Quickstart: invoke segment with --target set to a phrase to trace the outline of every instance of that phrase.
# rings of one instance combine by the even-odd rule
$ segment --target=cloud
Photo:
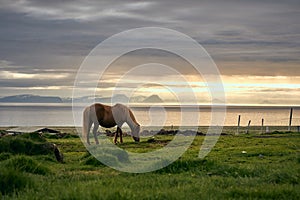
[[[124,1],[115,1],[112,3],[109,1],[98,1],[94,0],[86,1],[57,1],[59,0],[49,1],[24,0],[20,1],[3,1],[2,7],[19,13],[23,13],[29,16],[37,18],[58,20],[77,20],[88,21],[114,17],[117,18],[144,18],[143,15],[135,14],[134,11],[147,9],[152,6],[155,2],[140,1],[136,2]]]
[[[0,60],[0,86],[6,88],[13,87],[11,88],[18,87],[24,88],[27,87],[40,87],[63,86],[69,86],[73,85],[73,81],[75,72],[68,69],[63,69],[59,70],[55,69],[45,69],[43,70],[28,66],[22,66],[14,65],[14,63],[4,60]]]

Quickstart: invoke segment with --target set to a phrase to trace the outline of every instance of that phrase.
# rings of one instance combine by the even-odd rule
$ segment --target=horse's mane
[[[135,117],[130,109],[129,108],[129,113],[131,118],[134,122],[134,123],[138,125],[140,124],[136,121]]]

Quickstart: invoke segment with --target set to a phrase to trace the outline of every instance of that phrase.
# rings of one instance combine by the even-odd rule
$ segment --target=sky
[[[178,0],[146,1],[77,0],[73,1],[63,0],[19,0],[15,1],[5,0],[0,0],[0,84],[1,96],[25,94],[71,97],[77,72],[87,55],[100,43],[111,36],[130,29],[145,27],[158,27],[172,29],[188,35],[204,47],[215,63],[219,70],[223,83],[227,104],[277,104],[300,105],[300,2],[296,0],[266,0],[240,1],[236,0],[216,1],[182,1]],[[212,100],[203,79],[191,67],[186,61],[170,53],[156,50],[144,50],[129,53],[116,61],[98,85],[97,96],[110,96],[118,81],[130,66],[155,62],[170,66],[180,71],[184,76],[191,86],[200,103],[208,103]],[[142,74],[143,69],[139,77],[129,74],[121,88],[125,90],[134,90],[134,96],[157,94],[166,101],[174,101],[177,92],[189,96],[186,85],[173,74],[162,74],[156,71],[152,73]],[[149,80],[148,84],[136,87],[140,79]],[[169,91],[169,87],[176,88],[175,94]],[[154,84],[159,74],[160,85]],[[147,66],[150,71],[152,66]]]

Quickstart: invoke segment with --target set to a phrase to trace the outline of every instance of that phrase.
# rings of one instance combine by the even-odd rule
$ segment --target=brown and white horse
[[[123,142],[122,136],[122,132],[121,128],[124,123],[126,123],[129,125],[133,139],[137,142],[139,142],[139,138],[140,126],[137,122],[131,110],[126,106],[122,104],[117,104],[113,106],[104,105],[99,103],[96,103],[92,105],[85,108],[83,114],[83,137],[86,137],[87,143],[90,144],[89,135],[92,124],[94,124],[93,130],[93,134],[97,145],[99,142],[97,136],[97,132],[99,125],[106,128],[110,128],[117,125],[117,130],[114,139],[114,143],[117,143],[117,137],[120,132],[120,142]]]

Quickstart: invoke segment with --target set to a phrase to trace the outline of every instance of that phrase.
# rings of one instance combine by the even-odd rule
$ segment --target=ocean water
[[[81,121],[79,124],[75,124],[73,118],[73,114],[81,119],[83,107],[76,107],[73,113],[71,104],[0,104],[0,127],[17,126],[81,126]],[[204,126],[208,126],[212,123],[211,118],[212,112],[209,107],[201,107],[197,109],[194,107],[189,107],[186,109],[180,109],[180,107],[173,106],[161,107],[146,107],[140,106],[138,107],[132,107],[133,112],[138,122],[143,126]],[[278,106],[274,107],[270,106],[266,107],[258,106],[229,106],[226,111],[225,126],[236,126],[237,124],[238,116],[241,115],[241,126],[247,126],[249,120],[251,120],[251,125],[260,126],[263,117],[265,126],[288,126],[290,111],[290,107]],[[294,107],[292,125],[295,126],[300,126],[300,107]]]

